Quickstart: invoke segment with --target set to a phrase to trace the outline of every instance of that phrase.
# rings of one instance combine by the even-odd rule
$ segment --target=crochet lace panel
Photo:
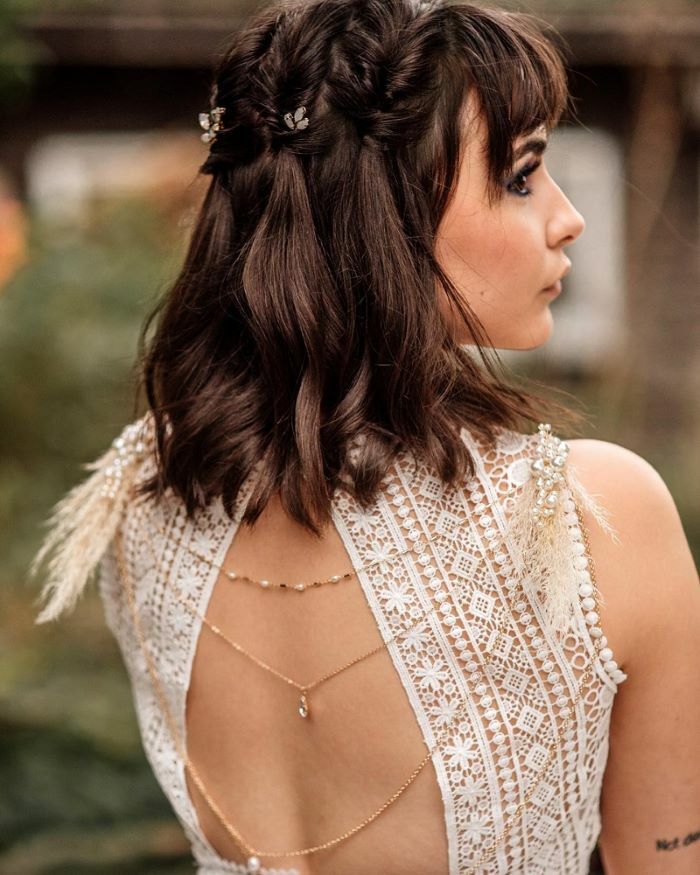
[[[506,525],[521,486],[527,481],[537,436],[501,431],[496,447],[488,448],[463,429],[462,436],[477,462],[477,474],[458,488],[447,487],[427,468],[401,457],[389,471],[374,505],[365,511],[345,492],[335,494],[333,519],[355,569],[374,564],[357,576],[384,641],[429,611],[426,618],[387,647],[428,748],[440,734],[449,733],[432,758],[443,799],[450,875],[472,872],[481,875],[585,875],[600,830],[599,797],[608,751],[609,718],[617,684],[609,670],[611,657],[597,657],[582,605],[577,602],[569,629],[556,635],[546,624],[536,586],[525,590],[516,575]],[[126,562],[136,586],[136,601],[143,633],[181,739],[185,736],[185,703],[201,622],[174,597],[167,583],[173,580],[199,613],[205,614],[218,572],[195,553],[222,564],[252,490],[252,475],[237,498],[233,524],[218,501],[200,513],[195,523],[186,520],[182,503],[169,497],[126,514],[122,529]],[[160,711],[110,546],[102,561],[99,585],[107,622],[119,645],[129,675],[145,754],[192,846],[201,873],[247,873],[244,866],[222,859],[204,836],[186,786],[184,765]],[[583,547],[571,496],[565,488],[562,500],[575,551]],[[567,714],[574,720],[546,771],[540,776],[551,744]],[[508,835],[480,866],[474,864],[505,829]],[[483,650],[495,640],[491,668],[484,665]],[[261,869],[262,875],[295,875],[295,870]],[[584,672],[590,667],[578,703],[572,704]],[[145,526],[156,548],[155,557],[142,534]]]

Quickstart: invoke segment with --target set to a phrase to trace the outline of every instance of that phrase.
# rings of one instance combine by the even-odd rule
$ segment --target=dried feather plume
[[[52,553],[48,563],[47,578],[38,601],[48,601],[35,620],[36,624],[48,622],[73,609],[113,537],[132,493],[140,460],[153,449],[154,439],[152,416],[148,413],[126,427],[102,456],[82,467],[93,472],[90,477],[75,486],[57,503],[45,524],[50,529],[30,567],[30,576],[34,577],[47,556]]]
[[[542,422],[539,426],[539,440],[534,456],[530,461],[530,476],[523,488],[509,522],[509,534],[520,564],[519,573],[526,585],[533,586],[542,592],[546,619],[557,630],[564,631],[569,627],[582,576],[586,574],[587,561],[573,541],[569,526],[577,522],[573,502],[591,514],[604,531],[617,541],[617,535],[609,521],[607,512],[584,487],[567,461],[569,447],[566,442],[553,435],[550,424]]]

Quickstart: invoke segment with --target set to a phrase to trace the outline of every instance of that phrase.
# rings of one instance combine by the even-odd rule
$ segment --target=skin
[[[700,587],[678,513],[667,488],[653,467],[630,450],[599,440],[572,440],[569,460],[583,484],[607,508],[620,540],[613,543],[584,511],[602,604],[601,623],[617,662],[628,675],[615,696],[610,725],[610,749],[602,788],[600,845],[607,875],[696,875],[700,870],[700,841],[682,842],[700,829],[700,698],[696,671],[700,661]],[[345,671],[310,698],[316,719],[307,725],[294,717],[295,693],[245,659],[238,659],[216,635],[200,634],[187,699],[187,748],[212,796],[243,835],[262,848],[300,848],[340,834],[387,799],[426,754],[421,733],[385,650]],[[528,177],[529,197],[506,192],[499,202],[487,204],[483,138],[469,140],[455,197],[442,224],[439,247],[445,268],[498,347],[525,350],[544,343],[552,332],[551,295],[542,291],[569,267],[563,250],[583,231],[583,220],[542,166]],[[335,590],[320,586],[313,599],[278,598],[256,586],[235,587],[221,574],[208,604],[207,618],[248,651],[294,679],[316,679],[382,643],[376,624],[356,580]],[[421,875],[448,872],[443,805],[435,773],[426,767],[403,797],[351,840],[306,858],[277,858],[273,864],[305,875],[375,873]],[[334,525],[318,540],[288,517],[274,498],[254,527],[239,527],[222,564],[257,579],[308,581],[352,571],[353,565]],[[187,777],[187,786],[204,833],[221,857],[241,863],[245,858]],[[440,306],[464,343],[469,340],[443,299]],[[531,151],[517,159],[516,170],[536,157]],[[658,851],[659,840],[674,846]]]
[[[700,841],[691,839],[700,829],[700,727],[700,583],[678,511],[663,479],[647,461],[624,447],[598,440],[572,440],[568,464],[574,466],[583,484],[609,511],[620,540],[613,542],[588,514],[584,514],[599,586],[605,602],[600,619],[616,660],[629,677],[618,688],[611,715],[609,753],[602,787],[600,851],[606,875],[696,875],[700,870]]]
[[[572,264],[563,250],[580,236],[585,226],[584,220],[547,171],[541,151],[547,146],[547,132],[542,128],[516,141],[515,175],[533,164],[539,165],[526,179],[520,178],[510,185],[504,180],[502,198],[490,204],[487,197],[486,130],[479,116],[471,124],[454,196],[440,224],[436,244],[436,256],[463,298],[485,327],[493,346],[504,349],[525,350],[541,346],[549,337],[553,327],[550,304],[557,294],[544,290],[568,272]],[[441,312],[460,344],[474,341],[457,314],[452,312],[444,292],[441,297]]]

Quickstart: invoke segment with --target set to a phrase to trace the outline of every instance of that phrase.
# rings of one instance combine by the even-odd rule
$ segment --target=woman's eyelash
[[[526,197],[531,194],[531,190],[525,187],[526,179],[540,166],[541,162],[537,161],[523,167],[513,176],[506,182],[506,187],[508,191],[520,197]]]

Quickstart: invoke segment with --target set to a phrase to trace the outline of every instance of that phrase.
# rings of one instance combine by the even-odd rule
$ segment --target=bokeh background
[[[58,624],[34,626],[39,583],[26,578],[50,506],[84,474],[81,465],[100,454],[133,413],[133,368],[139,324],[175,276],[204,183],[195,171],[206,155],[195,116],[208,102],[209,67],[231,31],[258,5],[238,0],[0,0],[0,618],[0,875],[192,872],[187,843],[143,756],[125,673],[92,587],[75,613]],[[578,122],[563,125],[552,141],[549,167],[587,219],[587,231],[571,250],[574,267],[554,308],[555,334],[541,350],[504,355],[509,367],[572,394],[590,417],[583,435],[623,444],[652,462],[674,494],[696,561],[700,555],[700,359],[699,247],[700,5],[690,0],[537,0],[511,6],[541,14],[568,42]]]

